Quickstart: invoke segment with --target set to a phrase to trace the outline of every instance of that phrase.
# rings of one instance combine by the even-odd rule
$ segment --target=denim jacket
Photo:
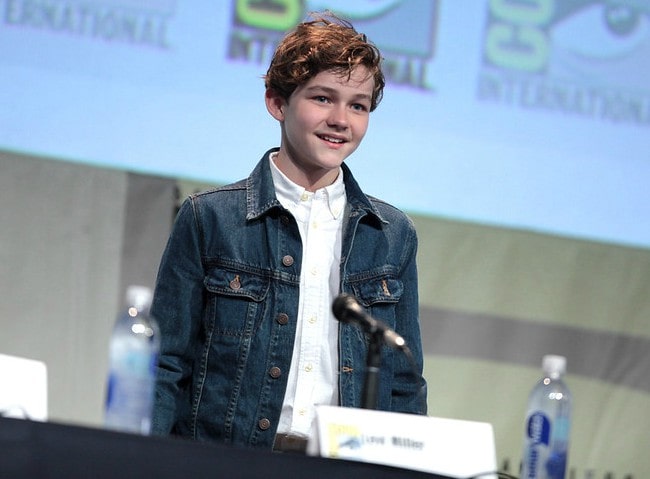
[[[269,162],[270,149],[246,180],[191,196],[182,203],[161,262],[151,312],[158,321],[162,337],[152,431],[158,434],[175,434],[200,440],[213,440],[251,447],[272,448],[283,401],[296,331],[302,250],[299,228],[293,217],[276,199]],[[413,224],[401,211],[383,202],[364,195],[345,164],[343,170],[348,206],[344,222],[341,261],[341,291],[354,295],[371,316],[386,323],[405,339],[415,361],[411,362],[402,351],[382,347],[378,394],[378,410],[426,414],[426,384],[422,376],[422,352],[419,326],[416,260],[417,239]],[[353,324],[339,324],[339,405],[360,408],[369,342],[366,334]]]

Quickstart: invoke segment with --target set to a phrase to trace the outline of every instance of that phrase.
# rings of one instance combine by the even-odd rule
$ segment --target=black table
[[[334,479],[338,478],[373,479],[450,479],[444,476],[366,463],[257,450],[171,438],[138,436],[99,429],[54,423],[43,423],[18,419],[0,418],[0,479],[80,479],[84,478],[105,479],[227,478],[259,479],[283,478]]]

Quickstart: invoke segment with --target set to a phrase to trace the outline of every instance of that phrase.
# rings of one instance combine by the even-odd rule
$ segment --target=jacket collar
[[[282,207],[276,196],[269,162],[269,158],[272,153],[277,152],[280,148],[273,148],[267,151],[246,180],[247,220],[257,219],[273,209]],[[347,199],[351,215],[359,215],[363,216],[367,214],[373,216],[381,223],[387,223],[370,200],[362,191],[347,165],[344,162],[341,166],[343,171]]]

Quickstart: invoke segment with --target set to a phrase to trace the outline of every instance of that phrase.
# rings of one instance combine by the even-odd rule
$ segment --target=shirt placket
[[[322,316],[327,307],[326,301],[328,293],[327,271],[324,267],[323,260],[328,247],[328,239],[319,230],[322,225],[322,213],[324,209],[323,193],[318,193],[313,198],[307,221],[303,263],[302,286],[301,294],[303,298],[302,331],[300,348],[301,352],[298,373],[298,387],[296,392],[293,417],[293,429],[298,430],[308,430],[311,424],[313,413],[312,395],[317,386],[316,382],[321,377],[320,344],[327,336],[323,328],[327,325]]]

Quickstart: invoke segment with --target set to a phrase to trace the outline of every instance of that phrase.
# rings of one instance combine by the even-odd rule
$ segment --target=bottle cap
[[[564,356],[554,355],[544,355],[542,363],[542,368],[544,373],[550,376],[558,376],[563,375],[566,371],[566,359]]]
[[[153,295],[152,291],[149,287],[136,285],[131,285],[127,287],[126,293],[126,297],[127,305],[135,307],[139,311],[148,309],[151,305]]]

